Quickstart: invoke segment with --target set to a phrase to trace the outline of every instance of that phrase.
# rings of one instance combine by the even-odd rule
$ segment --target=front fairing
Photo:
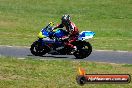
[[[49,32],[47,30],[43,29],[39,32],[38,37],[39,38],[45,38],[49,36]]]
[[[62,46],[63,45],[61,41],[59,41],[59,38],[61,38],[65,35],[63,30],[59,29],[58,29],[51,31],[52,29],[53,24],[52,26],[51,24],[47,26],[40,31],[38,35],[39,41],[39,42],[43,42],[42,43],[47,45],[50,44],[54,44],[58,46]],[[53,39],[49,38],[53,36],[54,38]]]

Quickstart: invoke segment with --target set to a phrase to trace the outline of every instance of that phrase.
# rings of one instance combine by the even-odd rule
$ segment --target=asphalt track
[[[123,64],[127,63],[128,64],[132,64],[132,52],[124,51],[109,51],[97,50],[93,50],[93,51],[90,56],[84,59],[81,59],[85,61],[90,61],[103,62],[114,63]],[[11,56],[16,57],[22,59],[22,58],[31,57],[39,59],[44,59],[42,60],[49,59],[64,59],[71,60],[75,60],[75,57],[72,55],[53,55],[47,54],[42,57],[34,56],[30,53],[30,51],[28,47],[20,47],[4,46],[0,46],[0,56]]]

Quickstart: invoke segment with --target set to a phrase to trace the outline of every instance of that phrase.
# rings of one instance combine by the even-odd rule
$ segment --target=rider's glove
[[[53,26],[51,29],[51,33],[54,29],[54,28]]]

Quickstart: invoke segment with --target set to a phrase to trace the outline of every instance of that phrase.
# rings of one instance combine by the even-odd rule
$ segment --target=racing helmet
[[[62,24],[67,25],[71,24],[70,23],[70,19],[71,19],[69,15],[63,15],[61,19],[62,23]]]

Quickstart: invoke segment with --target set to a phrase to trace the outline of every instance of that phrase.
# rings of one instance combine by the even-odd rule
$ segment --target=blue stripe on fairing
[[[49,32],[45,30],[42,30],[42,34],[46,36],[49,36],[48,32],[49,34]]]
[[[96,34],[93,32],[84,32],[79,36],[81,37],[92,36]]]

